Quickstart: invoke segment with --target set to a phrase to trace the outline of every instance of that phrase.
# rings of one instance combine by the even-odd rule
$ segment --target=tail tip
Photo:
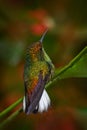
[[[41,98],[39,102],[39,105],[38,112],[43,113],[41,112],[47,111],[51,103],[51,101],[46,91],[47,90],[44,90]]]

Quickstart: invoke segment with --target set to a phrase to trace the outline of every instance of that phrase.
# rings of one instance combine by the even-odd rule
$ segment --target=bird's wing
[[[30,95],[28,89],[26,86],[26,83],[25,86],[25,102],[26,106],[25,113],[29,114],[33,112],[38,104],[42,95],[44,88],[49,76],[49,74],[47,74],[43,79],[43,71],[40,71],[38,80],[37,85],[36,85]]]

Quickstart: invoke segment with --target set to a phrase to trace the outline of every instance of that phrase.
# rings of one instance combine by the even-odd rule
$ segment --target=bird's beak
[[[49,29],[46,29],[41,38],[39,41],[41,43],[42,43],[45,36],[48,30]]]

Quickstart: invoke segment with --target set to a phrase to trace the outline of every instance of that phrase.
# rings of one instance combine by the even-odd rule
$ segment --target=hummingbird
[[[48,95],[45,89],[45,85],[50,81],[53,75],[54,71],[54,66],[51,60],[44,49],[43,44],[43,40],[48,30],[46,30],[43,34],[40,40],[31,44],[27,49],[25,58],[24,73],[24,85],[25,91],[23,101],[23,110],[28,116],[28,114],[40,112],[41,113],[48,110],[49,107],[51,103],[50,97]]]

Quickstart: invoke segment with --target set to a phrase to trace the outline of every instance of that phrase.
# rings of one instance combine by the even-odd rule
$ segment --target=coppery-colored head
[[[33,54],[35,54],[42,50],[42,46],[43,40],[48,30],[48,28],[43,34],[40,40],[39,41],[34,43],[28,48],[30,53]]]

